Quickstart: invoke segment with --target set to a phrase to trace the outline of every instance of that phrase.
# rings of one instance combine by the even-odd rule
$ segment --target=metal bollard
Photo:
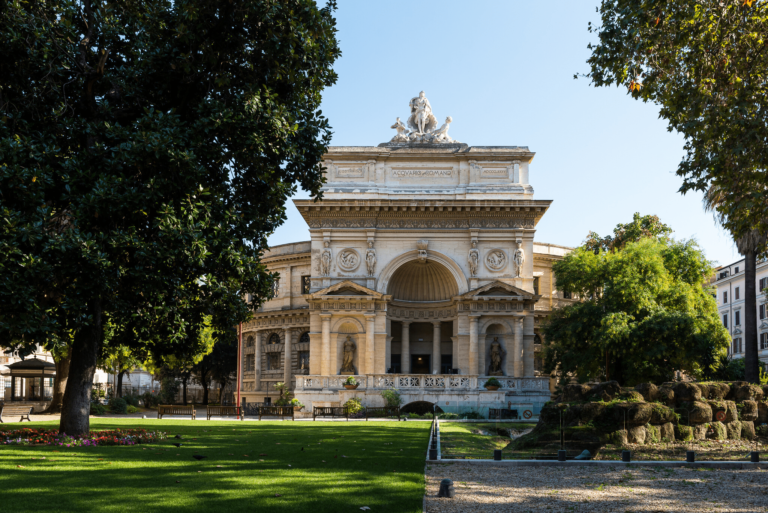
[[[558,461],[559,461],[563,462],[567,460],[567,451],[565,450],[558,450]]]
[[[622,463],[623,462],[627,462],[627,463],[631,462],[631,451],[627,450],[623,450],[621,456]]]
[[[429,459],[432,460],[437,460],[437,450],[436,448],[434,449],[431,448],[429,451]]]
[[[760,460],[759,453],[758,451],[754,451],[750,452],[750,461],[753,463],[759,463]]]
[[[493,457],[494,461],[501,461],[502,459],[502,451],[500,450],[494,450],[494,455]]]
[[[686,454],[686,462],[690,463],[694,463],[695,461],[696,454],[695,451],[687,451]]]

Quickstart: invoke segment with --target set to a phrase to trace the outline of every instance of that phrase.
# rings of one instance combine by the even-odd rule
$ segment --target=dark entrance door
[[[412,362],[411,363],[411,373],[416,374],[431,374],[430,359],[430,355],[411,355]]]

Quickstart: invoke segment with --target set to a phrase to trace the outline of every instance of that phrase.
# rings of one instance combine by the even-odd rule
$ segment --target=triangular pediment
[[[346,280],[320,290],[310,295],[313,299],[317,299],[328,296],[365,296],[377,299],[383,298],[383,294],[358,284],[350,280]]]
[[[480,287],[469,291],[460,297],[467,299],[478,296],[485,297],[521,297],[525,299],[536,299],[540,297],[532,293],[506,283],[498,281],[495,281]]]
[[[768,322],[764,320],[760,325],[759,328],[762,329],[768,329]]]

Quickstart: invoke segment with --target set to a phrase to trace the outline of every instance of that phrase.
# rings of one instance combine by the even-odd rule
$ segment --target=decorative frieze
[[[452,229],[487,228],[533,229],[536,221],[532,218],[509,217],[505,218],[445,218],[441,216],[441,218],[376,218],[366,217],[344,218],[310,217],[308,221],[309,227],[313,229],[326,228],[353,228],[408,229]]]

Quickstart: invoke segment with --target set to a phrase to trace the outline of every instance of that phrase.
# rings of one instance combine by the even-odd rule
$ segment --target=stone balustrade
[[[364,376],[355,376],[359,390],[381,390],[393,388],[403,391],[480,391],[485,390],[483,385],[489,377],[473,375],[448,375],[375,374]],[[549,393],[549,377],[535,377],[515,378],[502,376],[496,378],[501,384],[500,390],[508,392],[527,393]],[[307,375],[305,376],[296,376],[296,391],[327,390],[343,390],[347,376],[331,376]]]

